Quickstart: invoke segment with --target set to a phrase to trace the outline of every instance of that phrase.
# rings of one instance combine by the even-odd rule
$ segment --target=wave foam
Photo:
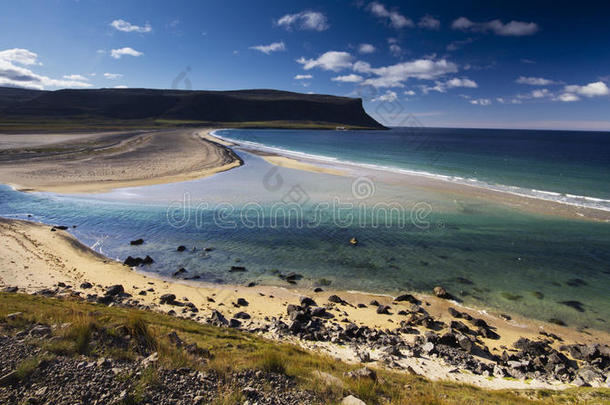
[[[215,130],[210,134],[225,141],[234,143],[240,146],[293,158],[303,159],[325,164],[348,166],[380,171],[431,178],[469,186],[473,186],[495,191],[507,193],[519,196],[532,198],[585,208],[610,211],[610,200],[600,198],[542,190],[532,189],[517,186],[492,183],[473,178],[466,178],[458,176],[446,175],[424,171],[407,169],[389,166],[350,161],[322,155],[309,154],[304,152],[296,151],[249,141],[240,140],[220,135]]]

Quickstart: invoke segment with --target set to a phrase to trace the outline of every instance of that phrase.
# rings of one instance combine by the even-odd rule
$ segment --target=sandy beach
[[[240,165],[241,161],[232,151],[200,136],[201,130],[185,129],[179,130],[115,132],[76,134],[36,134],[0,135],[0,182],[24,191],[46,191],[62,193],[98,193],[118,188],[186,181],[211,175]]]
[[[411,306],[408,302],[393,302],[393,297],[345,291],[328,291],[315,292],[292,286],[283,287],[257,286],[252,287],[210,284],[164,279],[129,267],[100,255],[79,242],[67,232],[60,230],[51,231],[51,226],[24,221],[0,219],[0,286],[16,286],[25,292],[32,293],[64,283],[84,295],[95,293],[102,296],[107,287],[119,283],[142,306],[165,312],[181,309],[173,306],[158,303],[163,294],[175,294],[178,300],[191,302],[199,309],[199,313],[190,315],[194,319],[201,320],[207,318],[213,310],[220,310],[227,318],[245,309],[253,318],[249,322],[262,324],[274,318],[288,320],[286,309],[288,304],[298,304],[302,296],[312,297],[320,305],[328,304],[328,296],[337,294],[350,305],[332,306],[328,310],[338,318],[347,318],[357,325],[380,329],[395,329],[403,317],[398,312]],[[541,330],[561,337],[561,344],[606,342],[610,340],[610,334],[594,330],[581,331],[511,315],[511,321],[497,313],[474,308],[460,307],[458,303],[423,294],[414,294],[433,318],[448,323],[452,321],[447,308],[453,307],[484,320],[500,335],[500,339],[483,339],[493,354],[499,354],[521,337],[539,339]],[[470,383],[489,388],[564,388],[565,385],[502,379],[491,379],[467,373],[452,373],[452,367],[443,364],[441,360],[408,358],[405,364],[430,379],[446,379]],[[347,361],[357,362],[356,352],[347,346],[324,343],[297,342],[305,347],[325,352]],[[376,312],[376,307],[369,304],[373,299],[391,307],[391,315],[381,315]],[[243,298],[250,304],[245,308],[234,305],[238,298]],[[84,282],[92,283],[93,288],[81,288]],[[184,312],[178,316],[188,316]],[[358,308],[363,303],[366,307]]]

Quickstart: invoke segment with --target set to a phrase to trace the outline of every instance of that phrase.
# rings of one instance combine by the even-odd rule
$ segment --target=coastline
[[[20,191],[42,191],[66,194],[81,193],[102,193],[118,188],[153,185],[187,181],[205,177],[240,166],[244,163],[232,150],[199,134],[200,130],[176,130],[119,132],[91,134],[77,142],[73,136],[57,134],[57,142],[48,143],[49,135],[21,135],[21,139],[15,139],[12,145],[6,140],[0,152],[0,181]],[[16,135],[3,135],[7,140]],[[22,139],[29,138],[29,142]]]
[[[397,313],[402,310],[408,311],[412,304],[408,302],[394,302],[392,297],[365,293],[327,290],[315,292],[294,286],[288,287],[220,285],[158,277],[152,274],[134,270],[120,263],[102,256],[79,242],[67,232],[60,230],[51,231],[49,225],[16,220],[0,219],[0,232],[2,239],[0,246],[0,279],[3,287],[12,286],[29,293],[55,288],[62,283],[73,286],[65,295],[71,295],[75,290],[84,297],[91,293],[101,297],[109,286],[120,283],[139,307],[164,312],[176,313],[202,321],[208,318],[215,310],[220,311],[227,319],[245,310],[251,317],[247,322],[250,330],[258,330],[276,320],[290,321],[287,311],[288,304],[297,305],[302,297],[311,297],[320,305],[326,304],[330,295],[337,295],[350,304],[329,307],[328,312],[333,313],[337,322],[344,318],[361,327],[365,326],[377,330],[391,330],[397,328],[405,316]],[[501,317],[499,313],[482,309],[463,307],[452,301],[425,294],[413,293],[416,298],[422,301],[422,306],[435,320],[449,324],[454,320],[448,312],[449,307],[470,313],[474,317],[484,320],[499,335],[500,339],[481,339],[493,354],[499,355],[521,337],[536,340],[541,338],[541,330],[548,336],[558,336],[552,346],[556,348],[563,344],[577,343],[582,344],[602,343],[610,341],[610,334],[596,330],[577,331],[573,329],[511,315],[511,321]],[[455,373],[453,366],[444,364],[441,359],[430,358],[420,359],[416,357],[404,359],[405,364],[417,373],[433,380],[453,380],[493,389],[510,388],[540,388],[561,389],[569,386],[566,384],[487,377],[466,372]],[[275,340],[291,341],[309,349],[322,352],[349,362],[359,362],[357,348],[329,342],[311,342],[279,335],[268,330],[262,335]],[[188,313],[181,307],[158,303],[163,294],[174,294],[178,300],[191,303],[198,309],[198,313]],[[379,314],[374,306],[370,305],[371,299],[391,307],[391,314]],[[244,298],[249,304],[245,307],[236,305],[237,298]],[[79,287],[86,282],[92,283],[92,288]],[[417,327],[421,335],[427,328]],[[139,295],[150,288],[146,295]],[[408,335],[407,340],[417,335]],[[358,304],[367,305],[360,309]]]
[[[215,140],[231,147],[238,147],[263,158],[269,163],[286,168],[336,175],[346,175],[360,176],[363,171],[374,180],[378,177],[384,182],[404,187],[424,189],[454,196],[461,196],[484,200],[536,214],[549,215],[555,215],[570,219],[589,220],[604,222],[610,222],[610,211],[577,205],[567,202],[538,197],[505,190],[501,190],[485,187],[481,185],[454,181],[446,176],[436,176],[429,174],[403,170],[397,172],[387,171],[367,165],[358,165],[354,163],[332,160],[296,152],[292,153],[276,148],[264,148],[254,147],[248,143],[242,144],[215,134],[218,129],[209,131],[206,139]]]

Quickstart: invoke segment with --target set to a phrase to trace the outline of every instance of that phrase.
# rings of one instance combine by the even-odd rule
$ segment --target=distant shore
[[[68,285],[82,296],[102,297],[109,286],[120,283],[139,307],[173,313],[202,320],[219,311],[228,319],[246,311],[251,318],[247,322],[250,330],[260,330],[261,325],[270,325],[275,319],[290,323],[288,304],[298,305],[303,296],[312,297],[320,306],[328,303],[331,295],[337,295],[348,304],[329,309],[338,323],[343,317],[361,327],[365,326],[378,330],[390,330],[399,327],[405,316],[398,312],[414,310],[410,302],[395,302],[393,297],[346,291],[310,291],[294,286],[289,287],[221,285],[161,278],[149,273],[140,272],[141,266],[136,270],[101,255],[83,245],[68,233],[59,229],[51,230],[51,226],[25,221],[0,219],[0,287],[17,287],[24,292],[32,293]],[[508,316],[473,308],[462,307],[455,302],[430,295],[413,294],[434,320],[449,324],[454,320],[448,311],[451,306],[482,320],[500,336],[496,339],[478,338],[494,354],[499,355],[521,337],[538,340],[542,331],[548,336],[556,336],[554,347],[571,343],[590,344],[610,341],[610,334],[595,330],[579,331],[569,328],[516,316]],[[452,367],[433,357],[425,361],[412,357],[407,364],[418,373],[432,379],[448,379],[490,388],[566,388],[565,384],[538,382],[527,382],[511,379],[490,379],[480,375],[452,372]],[[346,347],[310,343],[296,339],[298,344],[353,362],[358,362],[357,353]],[[198,308],[198,312],[190,314],[185,307],[176,307],[170,303],[160,304],[160,298],[167,294],[173,294],[178,301],[186,302]],[[389,314],[380,314],[372,303],[373,299],[390,307]],[[240,297],[248,303],[246,307],[236,304]],[[421,334],[427,331],[426,327],[416,327]],[[280,338],[268,332],[267,337]]]
[[[186,181],[204,177],[242,165],[241,159],[229,149],[202,136],[207,130],[183,129],[179,130],[113,132],[80,134],[0,135],[0,182],[22,191],[45,191],[61,193],[99,193],[118,188],[150,185]]]
[[[554,215],[572,219],[610,222],[610,211],[585,207],[503,191],[482,187],[472,184],[464,184],[424,175],[389,172],[366,168],[366,175],[374,178],[379,178],[383,182],[403,187],[418,188],[455,196],[460,196],[478,199],[503,205],[535,214]],[[292,169],[336,175],[346,175],[358,176],[363,169],[350,164],[339,162],[329,162],[306,156],[285,155],[268,150],[255,149],[249,146],[230,142],[225,139],[215,136],[214,131],[209,131],[207,138],[230,147],[239,147],[261,157],[271,164]]]

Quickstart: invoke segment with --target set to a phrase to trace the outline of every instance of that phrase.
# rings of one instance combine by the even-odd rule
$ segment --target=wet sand
[[[0,182],[23,191],[47,191],[61,193],[98,193],[117,188],[150,185],[191,180],[207,176],[239,166],[243,163],[231,150],[219,144],[203,138],[200,134],[202,130],[183,129],[177,130],[117,132],[73,135],[59,134],[38,134],[0,135]]]

